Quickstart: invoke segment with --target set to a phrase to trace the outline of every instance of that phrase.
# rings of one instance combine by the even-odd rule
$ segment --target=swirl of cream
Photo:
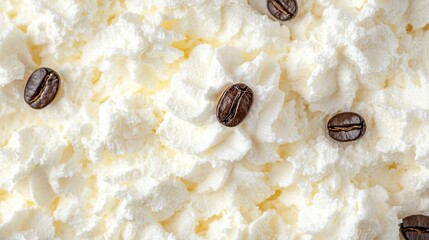
[[[27,46],[26,41],[27,40],[25,35],[20,29],[13,25],[11,21],[4,16],[0,16],[0,24],[2,27],[2,32],[0,35],[0,87],[4,87],[16,80],[23,80],[25,73],[25,66],[34,67],[34,64],[32,60],[31,55]],[[6,93],[2,95],[6,95]]]
[[[187,153],[198,155],[207,161],[214,163],[218,160],[234,162],[245,157],[255,164],[263,164],[276,161],[279,157],[277,151],[279,144],[295,141],[299,138],[298,132],[295,126],[295,110],[294,102],[284,104],[285,94],[279,88],[280,68],[276,61],[265,54],[261,54],[251,61],[245,61],[243,52],[234,47],[223,47],[216,50],[209,45],[201,45],[193,49],[189,59],[182,64],[178,73],[173,77],[170,91],[166,103],[167,112],[158,132],[167,140],[167,144]],[[254,101],[249,113],[246,118],[238,127],[228,128],[221,125],[216,119],[215,110],[218,99],[224,90],[230,85],[241,82],[247,84],[254,92]]]

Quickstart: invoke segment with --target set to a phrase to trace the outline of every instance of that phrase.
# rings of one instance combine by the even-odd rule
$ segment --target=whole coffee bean
[[[400,232],[404,239],[409,240],[429,240],[429,218],[428,216],[420,215],[412,215],[403,219],[403,221],[400,225]]]
[[[219,100],[217,106],[216,115],[219,122],[224,125],[228,127],[233,127],[238,125],[244,120],[250,109],[253,102],[253,91],[246,85],[242,83],[238,83],[231,86],[226,89]]]
[[[355,113],[351,112],[345,112],[336,115],[330,119],[327,125],[330,137],[338,141],[343,142],[353,141],[358,139],[362,137],[365,133],[366,129],[366,124],[364,119],[359,115]]]
[[[298,5],[296,0],[267,0],[267,7],[272,16],[281,21],[287,21],[293,19],[296,15],[298,11]]]
[[[56,96],[59,89],[60,81],[60,76],[53,70],[49,68],[39,68],[31,74],[29,78],[25,87],[24,95],[24,99],[32,108],[37,109],[41,109],[47,106],[53,101]]]

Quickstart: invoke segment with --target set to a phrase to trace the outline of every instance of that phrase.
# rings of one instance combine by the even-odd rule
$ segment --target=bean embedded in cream
[[[429,3],[425,0],[319,0],[297,1],[298,11],[293,19],[280,21],[270,16],[265,0],[160,0],[95,1],[1,0],[0,6],[0,239],[344,239],[400,239],[400,220],[410,215],[427,214],[429,207],[429,34]],[[22,98],[30,74],[40,67],[48,67],[61,74],[61,86],[49,106],[39,110],[32,109]],[[240,83],[252,90],[252,103],[238,126],[226,127],[216,119],[216,106],[227,87]],[[366,134],[353,142],[338,142],[329,137],[326,127],[330,118],[341,112],[356,112],[365,120]],[[276,6],[281,13],[286,8],[282,5]],[[288,1],[272,1],[277,5]]]

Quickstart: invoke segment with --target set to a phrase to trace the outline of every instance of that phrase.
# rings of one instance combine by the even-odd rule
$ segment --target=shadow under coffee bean
[[[219,122],[224,125],[228,127],[234,127],[240,124],[244,120],[251,108],[253,101],[253,91],[246,85],[242,83],[238,83],[240,84],[235,84],[227,88],[219,99],[216,111],[216,116]]]
[[[298,9],[298,5],[296,0],[268,0],[267,2],[267,6],[268,10],[272,16],[281,21],[287,21],[292,19],[297,15]]]
[[[31,74],[29,78],[25,87],[24,94],[24,99],[32,108],[37,109],[41,109],[45,107],[51,103],[55,98],[59,89],[60,81],[60,77],[58,73],[53,70],[49,68],[39,68]]]
[[[403,219],[403,221],[400,225],[400,232],[404,239],[409,240],[429,240],[429,217],[424,215],[412,215]]]
[[[356,140],[360,138],[365,134],[366,130],[366,124],[364,119],[359,115],[355,113],[351,112],[343,112],[345,113],[340,113],[336,115],[330,119],[327,125],[329,136],[334,139],[341,142],[347,142]]]

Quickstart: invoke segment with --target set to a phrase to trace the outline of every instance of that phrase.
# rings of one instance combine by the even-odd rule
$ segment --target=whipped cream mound
[[[279,89],[280,67],[276,61],[263,53],[257,56],[251,61],[244,62],[243,53],[236,47],[225,47],[214,49],[209,45],[201,44],[192,50],[189,59],[182,64],[180,69],[172,78],[170,92],[165,103],[167,111],[158,132],[166,141],[168,145],[187,153],[200,156],[201,161],[210,162],[214,165],[221,165],[226,163],[239,161],[245,158],[254,164],[261,165],[276,161],[280,158],[277,149],[281,144],[294,142],[300,138],[294,118],[287,117],[295,113],[295,104],[293,100],[283,108],[286,94]],[[255,96],[254,103],[244,123],[235,128],[226,128],[219,124],[213,111],[222,92],[228,86],[241,81],[251,88]]]
[[[399,239],[398,225],[405,216],[429,212],[429,14],[429,3],[425,0],[319,0],[299,1],[299,14],[291,21],[280,23],[269,17],[263,0],[165,0],[91,1],[3,0],[0,4],[0,232],[0,239],[267,239]],[[254,102],[246,119],[236,128],[227,128],[216,121],[215,111],[218,99],[226,88],[234,83],[245,83],[254,91]],[[54,69],[63,77],[56,100],[43,110],[33,110],[23,100],[23,90],[30,73],[42,65]],[[344,144],[333,141],[326,133],[326,122],[334,113],[352,110],[364,116],[368,131],[360,141]]]

